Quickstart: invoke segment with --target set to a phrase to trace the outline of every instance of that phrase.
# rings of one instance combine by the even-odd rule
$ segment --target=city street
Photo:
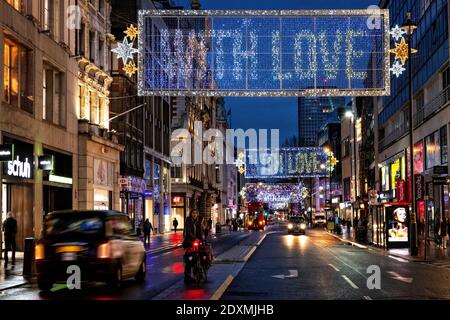
[[[448,284],[450,277],[450,264],[448,269],[439,269],[434,266],[399,259],[395,257],[380,253],[373,249],[355,247],[339,240],[322,230],[308,230],[306,236],[288,235],[286,231],[281,231],[268,236],[233,282],[222,296],[222,300],[233,300],[244,299],[255,300],[259,299],[266,300],[276,299],[291,300],[320,299],[450,299],[450,290]],[[381,271],[381,290],[369,290],[366,284],[368,276],[367,268],[372,265],[379,266]],[[278,276],[284,274],[284,278]]]
[[[450,263],[444,268],[419,262],[411,262],[370,247],[357,247],[342,241],[322,229],[309,229],[306,235],[288,235],[286,225],[268,227],[263,233],[267,235],[220,297],[221,300],[310,300],[323,299],[328,300],[343,299],[347,300],[436,299],[450,299],[450,291],[447,284],[450,278]],[[212,278],[199,288],[188,287],[182,283],[184,266],[182,260],[184,249],[178,248],[167,251],[147,255],[147,278],[145,284],[140,285],[131,280],[125,282],[122,289],[117,292],[113,292],[102,284],[90,284],[80,290],[68,290],[64,284],[54,286],[51,294],[41,294],[34,284],[0,292],[0,299],[5,300],[41,299],[46,300],[74,299],[101,300],[140,300],[161,299],[168,290],[167,299],[189,298],[206,300],[211,299],[214,292],[202,289],[211,285],[215,289],[222,287]],[[215,256],[219,256],[226,251],[230,251],[256,232],[228,232],[212,239]],[[370,266],[379,266],[381,273],[381,289],[368,289],[367,280],[372,274],[367,271]],[[171,286],[179,289],[176,295],[171,295]],[[222,263],[218,261],[213,268]]]

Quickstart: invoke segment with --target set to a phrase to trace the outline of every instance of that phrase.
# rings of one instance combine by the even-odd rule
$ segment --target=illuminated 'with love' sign
[[[151,10],[139,12],[139,95],[206,96],[325,96],[389,95],[389,83],[389,56],[387,48],[389,44],[389,27],[388,10],[278,11],[196,11],[174,10]]]

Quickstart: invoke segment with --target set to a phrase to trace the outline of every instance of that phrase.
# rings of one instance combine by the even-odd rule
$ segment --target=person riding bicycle
[[[192,247],[192,245],[195,240],[199,240],[201,241],[205,240],[204,232],[202,224],[202,220],[199,218],[197,210],[194,209],[190,211],[190,215],[186,218],[184,230],[184,234],[183,247],[186,251],[185,252],[185,283],[192,282],[191,271],[191,264],[187,263],[186,254],[188,249]]]

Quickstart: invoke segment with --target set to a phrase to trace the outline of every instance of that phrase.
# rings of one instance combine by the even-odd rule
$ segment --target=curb
[[[29,282],[25,280],[24,281],[24,282],[19,283],[5,287],[0,287],[0,292],[3,291],[16,288],[21,287],[25,285],[29,284]]]
[[[411,258],[410,256],[403,255],[385,250],[371,245],[364,246],[356,242],[344,239],[336,235],[329,233],[332,236],[340,240],[341,241],[349,243],[354,246],[356,246],[360,248],[364,248],[370,250],[374,250],[387,256],[392,256],[405,260],[409,262],[417,262],[432,263],[436,261],[434,260],[427,260]]]

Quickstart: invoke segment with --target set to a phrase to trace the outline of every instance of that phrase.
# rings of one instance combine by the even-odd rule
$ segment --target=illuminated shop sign
[[[43,155],[38,157],[38,168],[42,170],[48,171],[52,171],[53,169],[54,161],[54,157],[51,155]]]
[[[11,161],[14,159],[14,145],[12,144],[2,144],[4,145],[0,145],[0,162]]]
[[[323,10],[301,11],[236,11],[144,10],[139,12],[139,95],[204,96],[373,96],[390,95],[389,61],[389,16],[387,10]]]
[[[10,176],[14,177],[30,179],[32,176],[31,169],[32,171],[31,164],[31,160],[27,157],[26,156],[23,160],[18,154],[15,159],[16,160],[10,161],[8,161],[7,166],[7,175]]]

